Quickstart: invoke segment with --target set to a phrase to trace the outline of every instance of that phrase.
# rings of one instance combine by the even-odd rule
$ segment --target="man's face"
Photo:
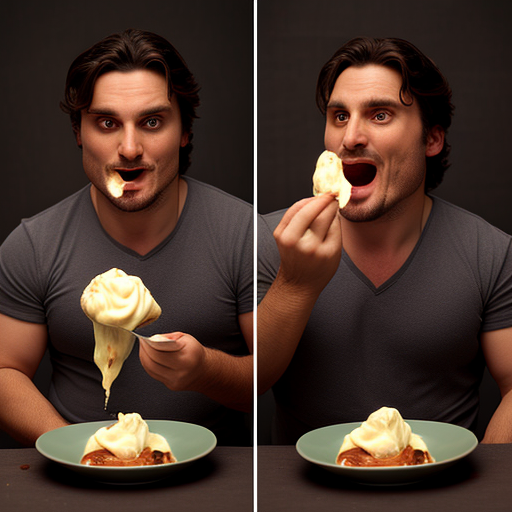
[[[367,65],[362,67],[349,67],[341,73],[336,82],[329,100],[326,117],[325,148],[334,152],[342,159],[345,176],[353,185],[351,200],[342,211],[343,217],[353,221],[367,221],[374,220],[389,212],[394,211],[409,198],[424,194],[424,182],[426,167],[426,156],[432,156],[442,149],[444,138],[442,131],[436,127],[425,139],[419,108],[415,101],[409,107],[401,103],[399,93],[402,83],[401,75],[394,70],[380,65]],[[411,98],[405,98],[406,102],[410,103]]]
[[[151,70],[135,70],[127,72],[113,71],[100,76],[96,81],[91,105],[81,113],[81,127],[76,139],[82,147],[84,169],[91,183],[117,207],[124,211],[139,211],[149,207],[163,195],[178,175],[179,159],[179,149],[188,143],[188,135],[183,133],[178,103],[174,94],[169,101],[166,78]],[[121,197],[115,198],[109,191],[107,183],[117,173],[123,178],[124,188]]]

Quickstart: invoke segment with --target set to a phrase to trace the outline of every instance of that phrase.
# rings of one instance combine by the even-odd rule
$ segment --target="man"
[[[447,421],[474,429],[478,408],[478,389],[486,363],[499,386],[503,398],[487,429],[484,442],[512,442],[512,254],[510,237],[477,217],[429,194],[441,181],[448,164],[449,147],[445,139],[452,115],[451,90],[436,66],[412,45],[403,40],[358,38],[345,44],[322,69],[317,86],[317,101],[325,119],[325,148],[338,154],[343,162],[345,176],[353,186],[349,203],[342,210],[330,194],[300,201],[286,211],[268,215],[261,224],[258,326],[258,371],[259,393],[272,387],[276,402],[275,441],[290,444],[306,431],[330,424],[363,420],[381,406],[395,407],[407,418]]]
[[[76,59],[69,69],[63,109],[69,114],[90,185],[50,209],[21,223],[0,248],[0,427],[21,442],[31,444],[44,432],[74,422],[116,418],[118,412],[138,412],[145,418],[181,420],[201,424],[213,430],[221,444],[248,444],[244,412],[251,411],[252,387],[252,208],[242,201],[184,175],[190,163],[192,124],[199,101],[196,81],[179,54],[165,39],[151,33],[131,29],[99,42]],[[146,334],[165,333],[177,343],[163,345],[159,351],[141,342],[139,350],[133,350],[113,384],[107,410],[103,410],[104,398],[100,372],[93,362],[94,342],[92,323],[80,309],[80,295],[92,278],[114,267],[141,278],[163,310],[161,317],[146,329]],[[47,346],[54,367],[48,401],[44,398],[31,381]],[[110,189],[109,181],[121,177],[124,184],[120,197]]]

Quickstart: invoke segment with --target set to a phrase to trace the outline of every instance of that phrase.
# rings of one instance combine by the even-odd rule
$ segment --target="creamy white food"
[[[345,177],[343,173],[343,168],[341,159],[333,152],[325,150],[320,156],[317,161],[315,172],[313,176],[313,194],[318,195],[328,193],[333,193],[337,197],[340,208],[344,208],[349,201],[351,196],[352,185]]]
[[[340,449],[339,454],[358,447],[364,450],[377,459],[382,459],[394,457],[400,454],[407,446],[411,446],[415,450],[420,450],[424,452],[428,452],[428,448],[423,440],[420,436],[413,433],[409,424],[405,422],[397,409],[385,407],[383,407],[373,413],[357,428],[345,436],[344,440]]]
[[[111,385],[119,374],[124,362],[131,352],[135,339],[133,335],[123,329],[131,331],[138,327],[151,323],[161,315],[161,309],[139,277],[128,275],[120,269],[114,268],[95,277],[85,289],[81,298],[81,306],[85,314],[90,318],[93,323],[95,342],[94,360],[103,375],[102,385],[105,390],[105,409],[109,400]]]
[[[123,195],[125,182],[121,177],[118,172],[112,170],[108,175],[106,185],[109,192],[114,198],[118,198]]]
[[[175,460],[172,454],[169,444],[165,438],[158,434],[149,432],[149,428],[147,424],[138,413],[131,413],[127,414],[119,413],[118,418],[118,422],[107,427],[103,427],[90,437],[84,450],[83,457],[99,450],[107,450],[116,457],[123,461],[137,459],[146,447],[154,451],[171,454],[171,459]]]

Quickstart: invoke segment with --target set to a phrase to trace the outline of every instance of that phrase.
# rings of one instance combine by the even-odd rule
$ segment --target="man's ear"
[[[82,148],[82,143],[81,139],[80,130],[79,126],[75,125],[72,127],[74,132],[77,144],[80,149]]]
[[[444,144],[445,133],[443,128],[439,125],[435,125],[430,131],[427,137],[426,148],[426,156],[429,157],[436,156],[442,151]]]
[[[187,132],[183,132],[181,138],[180,147],[185,147],[189,142],[189,133]]]

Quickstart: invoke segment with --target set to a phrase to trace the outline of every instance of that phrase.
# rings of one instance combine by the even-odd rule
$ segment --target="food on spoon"
[[[138,413],[123,414],[119,413],[117,423],[109,426],[100,428],[87,442],[81,461],[81,464],[99,466],[139,466],[156,465],[177,462],[166,439],[161,435],[149,432],[149,428],[147,424]]]
[[[435,462],[422,438],[418,435],[412,433],[410,425],[404,421],[397,409],[383,407],[370,415],[368,419],[350,433],[346,435],[337,456],[336,463],[343,466],[402,466],[417,465]]]
[[[320,156],[317,161],[315,172],[313,176],[313,194],[318,195],[328,193],[335,194],[338,200],[340,209],[345,207],[349,201],[351,196],[352,185],[345,177],[343,173],[343,167],[341,159],[333,152],[325,150]]]
[[[95,341],[94,360],[103,375],[102,385],[105,390],[105,408],[107,407],[111,385],[119,374],[124,362],[131,352],[135,339],[133,335],[125,330],[132,331],[137,328],[155,321],[161,315],[161,309],[139,277],[128,275],[120,269],[114,268],[95,277],[84,290],[81,299],[81,306],[84,312],[93,323]]]

